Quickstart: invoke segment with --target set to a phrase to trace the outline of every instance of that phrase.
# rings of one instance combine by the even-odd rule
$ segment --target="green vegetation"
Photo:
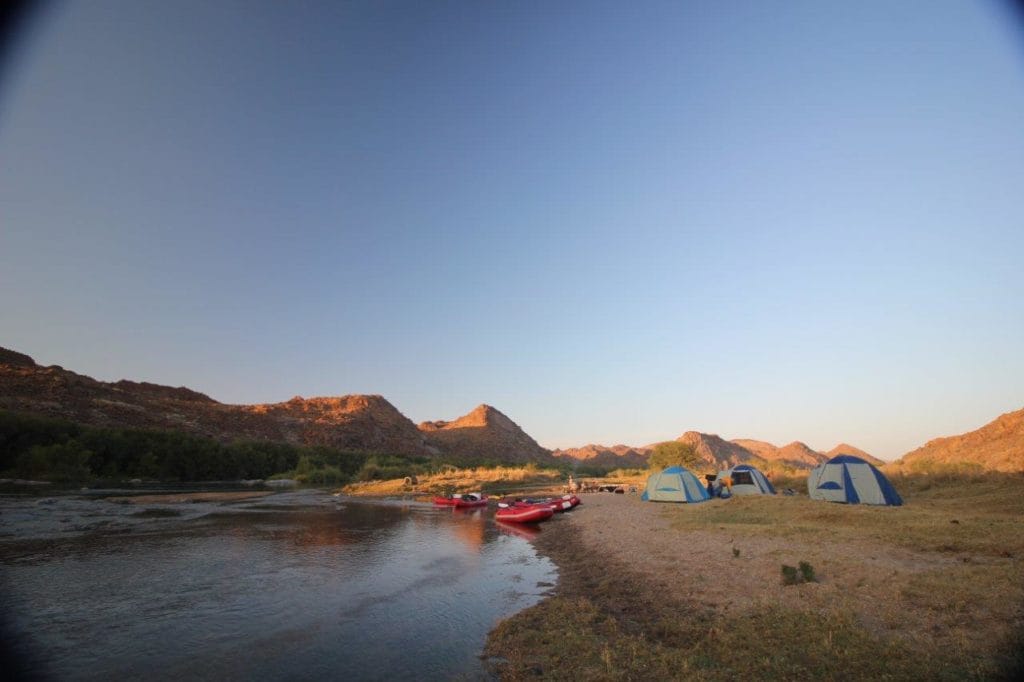
[[[305,485],[339,486],[354,482],[369,482],[438,475],[448,472],[485,470],[481,463],[470,469],[461,469],[443,460],[388,454],[345,451],[323,446],[307,446],[259,441],[221,442],[209,437],[151,429],[123,429],[92,427],[64,420],[32,416],[0,410],[0,477],[22,478],[71,484],[95,480],[142,479],[183,482],[256,479],[293,479]],[[496,488],[520,476],[511,469],[492,463],[486,470],[500,472]],[[520,468],[528,477],[543,470],[537,465],[528,464]],[[543,469],[544,477],[555,479],[564,477],[559,469]]]
[[[287,472],[302,481],[314,484],[343,483],[356,475],[370,455],[325,448],[263,442],[238,442],[226,444],[207,437],[148,429],[120,429],[91,427],[67,421],[0,411],[0,476],[70,483],[99,479],[143,478],[170,481],[194,481],[264,479]]]
[[[816,582],[815,572],[812,565],[805,561],[800,561],[798,567],[794,567],[789,565],[784,564],[781,566],[782,582],[785,585],[794,585],[806,582]]]
[[[560,490],[568,478],[560,469],[542,467],[532,463],[516,466],[481,466],[461,468],[447,463],[439,463],[428,460],[414,460],[410,468],[378,469],[388,461],[377,458],[375,462],[367,462],[366,471],[376,469],[373,474],[386,473],[391,478],[364,480],[360,478],[365,472],[358,474],[355,481],[344,487],[346,493],[354,495],[387,495],[408,494],[412,492],[450,495],[456,492],[482,492],[492,495]],[[415,483],[402,477],[404,471],[410,478],[415,476]]]
[[[693,445],[676,441],[668,441],[655,445],[648,461],[649,468],[653,470],[660,470],[674,466],[682,466],[690,469],[700,464],[700,459]]]
[[[424,457],[413,458],[388,455],[374,455],[369,457],[355,475],[355,480],[362,481],[367,481],[397,479],[421,475],[434,472],[439,466],[444,467],[433,462],[428,458]]]
[[[800,581],[798,574],[797,568],[790,565],[783,564],[781,567],[782,581],[783,585],[797,585]]]

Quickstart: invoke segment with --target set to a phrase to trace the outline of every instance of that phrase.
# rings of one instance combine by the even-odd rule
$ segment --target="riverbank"
[[[516,467],[508,466],[458,468],[453,466],[433,474],[424,474],[403,479],[379,480],[355,482],[341,488],[338,492],[355,497],[377,497],[398,495],[429,496],[452,493],[481,492],[491,495],[500,495],[510,493],[525,494],[561,493],[566,481],[562,472],[552,469],[542,469],[532,465],[525,465]]]
[[[503,622],[490,633],[486,650],[501,678],[668,679],[774,678],[999,679],[1019,668],[1024,620],[1024,532],[1019,521],[1024,511],[1024,478],[1018,476],[954,481],[900,481],[908,505],[897,509],[833,505],[802,497],[739,498],[696,505],[642,503],[637,495],[588,494],[582,506],[556,523],[545,524],[534,544],[558,564],[561,577],[554,597]],[[783,584],[782,565],[796,567],[796,584]]]

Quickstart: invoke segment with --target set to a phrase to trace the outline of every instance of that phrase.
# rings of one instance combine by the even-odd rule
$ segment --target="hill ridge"
[[[931,464],[956,465],[975,465],[985,469],[1008,472],[1024,471],[1024,408],[1005,413],[977,429],[962,434],[931,439],[922,446],[905,454],[895,464],[908,467],[919,467]]]

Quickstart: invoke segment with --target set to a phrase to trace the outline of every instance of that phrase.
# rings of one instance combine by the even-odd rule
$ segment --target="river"
[[[362,501],[310,490],[279,493],[248,502],[134,505],[113,503],[91,495],[0,496],[0,609],[14,635],[12,645],[34,674],[56,680],[163,679],[273,680],[319,678],[357,680],[487,679],[480,653],[488,631],[502,618],[538,602],[557,581],[556,567],[512,528],[494,523],[492,510],[459,511],[414,501]]]

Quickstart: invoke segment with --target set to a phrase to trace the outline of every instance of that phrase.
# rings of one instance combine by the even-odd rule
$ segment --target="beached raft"
[[[545,503],[533,504],[522,501],[517,501],[509,503],[499,503],[499,508],[496,512],[495,518],[500,521],[519,523],[536,523],[549,519],[555,513],[550,504]]]
[[[581,500],[577,495],[567,494],[560,497],[548,498],[527,498],[521,501],[529,504],[542,505],[548,505],[555,513],[561,513],[569,510],[580,504]]]
[[[482,507],[487,506],[489,499],[486,495],[471,493],[465,494],[457,494],[450,496],[435,496],[433,500],[434,504],[438,505],[451,506],[457,508],[465,508]]]

